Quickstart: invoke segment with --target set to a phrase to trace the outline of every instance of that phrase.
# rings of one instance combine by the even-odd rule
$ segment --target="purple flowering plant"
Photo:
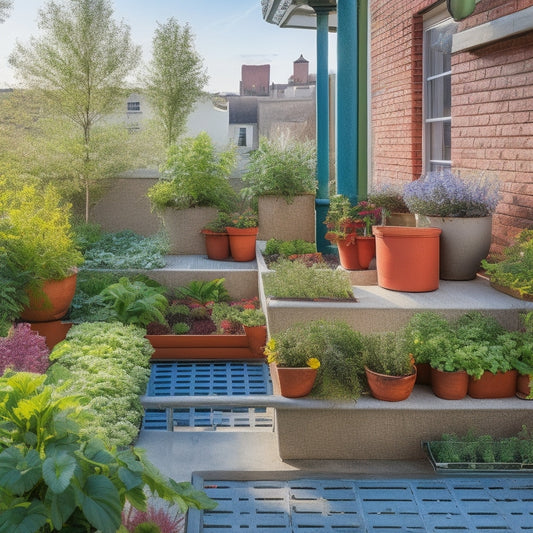
[[[432,172],[406,185],[404,189],[404,199],[411,213],[429,216],[456,217],[480,217],[487,216],[494,212],[499,200],[499,193],[498,180],[481,175],[475,178],[463,179],[458,175],[448,170],[439,172]]]
[[[22,372],[44,373],[47,369],[49,365],[49,351],[46,345],[45,338],[32,331],[29,323],[20,323],[13,326],[6,337],[0,337],[0,376],[9,368],[15,371]]]

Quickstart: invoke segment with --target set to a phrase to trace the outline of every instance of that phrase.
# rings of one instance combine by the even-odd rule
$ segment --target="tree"
[[[141,50],[131,42],[129,27],[122,23],[118,24],[112,20],[113,11],[108,0],[66,0],[62,5],[51,0],[39,13],[39,27],[44,34],[39,38],[32,37],[26,47],[18,42],[9,59],[17,74],[28,87],[41,90],[50,106],[50,114],[65,118],[74,125],[78,179],[85,190],[85,217],[88,221],[91,188],[103,174],[97,171],[99,164],[96,158],[96,141],[93,137],[94,128],[102,118],[116,110],[124,95],[125,80],[139,64]]]
[[[8,18],[10,9],[11,9],[13,4],[13,0],[0,0],[0,23],[3,23]]]
[[[190,28],[187,23],[182,27],[174,18],[170,18],[165,24],[158,24],[153,41],[153,54],[144,80],[147,94],[155,109],[161,126],[164,131],[165,140],[167,147],[175,143],[180,134],[184,131],[187,117],[192,110],[194,104],[202,94],[202,90],[207,82],[208,77],[203,67],[202,59],[194,49],[193,38]]]

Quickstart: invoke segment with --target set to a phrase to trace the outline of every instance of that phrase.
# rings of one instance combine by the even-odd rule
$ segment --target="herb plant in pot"
[[[256,256],[256,243],[258,231],[258,220],[257,215],[252,209],[248,209],[241,213],[234,216],[226,228],[229,236],[229,243],[231,256],[235,261],[242,262],[253,261]]]
[[[231,223],[231,216],[228,214],[223,212],[219,212],[217,218],[203,227],[201,231],[205,238],[205,244],[207,257],[212,260],[226,260],[230,255],[229,241],[228,234],[226,229],[227,225]]]
[[[202,254],[204,245],[201,229],[217,216],[217,210],[231,212],[236,206],[237,196],[229,181],[229,177],[235,166],[235,151],[231,148],[218,153],[213,142],[207,133],[204,132],[193,138],[186,138],[179,143],[170,147],[166,161],[162,168],[160,180],[149,189],[148,194],[154,209],[161,213],[164,226],[169,238],[170,253],[179,254]]]
[[[77,267],[83,263],[83,257],[73,239],[70,221],[70,205],[63,202],[55,189],[49,185],[44,191],[38,190],[36,186],[26,185],[20,189],[4,191],[0,198],[0,248],[8,255],[11,269],[28,275],[29,280],[24,289],[29,300],[20,317],[26,321],[51,321],[61,319],[67,312],[75,292],[77,272]]]
[[[365,371],[371,394],[377,399],[392,402],[404,400],[409,397],[414,387],[416,379],[416,368],[413,362],[412,356],[408,351],[402,331],[369,335],[364,338],[363,345],[363,360],[365,364]]]
[[[440,241],[440,279],[449,280],[469,280],[475,277],[481,262],[488,254],[491,242],[492,214],[496,209],[499,199],[497,179],[480,176],[463,179],[449,171],[432,172],[406,185],[404,191],[404,199],[411,212],[416,214],[417,226],[441,228]]]
[[[315,194],[317,185],[315,168],[316,164],[316,149],[314,144],[308,141],[302,142],[290,139],[285,134],[273,139],[260,137],[258,149],[251,153],[248,168],[242,178],[246,187],[240,191],[258,211],[259,223],[259,238],[264,241],[273,238],[286,240],[301,239],[311,241],[315,240]]]

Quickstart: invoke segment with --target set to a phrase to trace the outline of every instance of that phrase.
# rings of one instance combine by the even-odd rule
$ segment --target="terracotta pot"
[[[53,280],[45,281],[40,289],[28,290],[29,305],[25,308],[20,317],[22,320],[30,322],[45,322],[58,320],[65,316],[69,308],[75,293],[76,287],[77,272],[70,276],[61,280]]]
[[[528,397],[532,392],[531,388],[530,383],[533,378],[533,376],[528,375],[524,374],[519,374],[517,380],[517,389],[516,394],[519,398],[524,399],[528,399]]]
[[[376,249],[375,238],[374,236],[355,236],[358,260],[361,269],[365,270],[369,268],[370,263],[375,256]]]
[[[517,385],[517,370],[510,370],[506,372],[499,372],[495,374],[486,370],[478,380],[470,376],[468,387],[468,395],[474,398],[480,399],[495,398],[505,398],[515,396]]]
[[[267,330],[266,326],[249,326],[243,325],[244,330],[247,337],[249,349],[255,354],[259,356],[263,356],[263,350],[266,344],[267,338]]]
[[[394,376],[381,374],[373,371],[365,367],[365,371],[368,383],[372,396],[377,399],[392,402],[401,401],[407,399],[413,390],[416,380],[416,367],[413,367],[412,375],[404,376]]]
[[[427,385],[431,385],[431,366],[427,363],[416,363],[415,365],[417,369],[417,373],[416,384]]]
[[[212,260],[224,260],[228,258],[230,254],[228,233],[218,233],[203,229],[202,232],[205,237],[205,241],[207,257]]]
[[[373,233],[376,237],[376,267],[379,286],[388,289],[407,292],[428,292],[438,289],[439,283],[439,238],[441,230],[437,228],[428,228],[389,226],[373,226]]]
[[[276,374],[274,379],[279,385],[279,391],[282,396],[290,398],[304,397],[310,393],[316,380],[317,370],[309,367],[295,368],[279,367],[275,364],[270,366]]]
[[[361,266],[359,262],[359,259],[357,251],[357,245],[355,239],[355,235],[351,235],[344,239],[338,239],[336,242],[338,249],[340,265],[347,270],[361,270]]]
[[[433,368],[431,368],[431,382],[433,393],[440,398],[448,400],[458,400],[463,398],[467,395],[469,379],[468,375],[465,370],[448,372]]]
[[[416,215],[417,226],[428,226],[441,229],[440,244],[440,279],[447,280],[470,280],[475,278],[477,272],[480,268],[480,263],[489,253],[492,231],[492,217],[437,217]]]
[[[40,336],[44,337],[47,347],[51,352],[55,346],[55,345],[64,340],[68,332],[72,326],[72,322],[64,322],[60,320],[56,320],[54,321],[29,323],[32,330],[37,332]]]
[[[256,255],[256,240],[258,232],[258,227],[250,228],[241,228],[227,227],[227,231],[229,235],[229,243],[231,256],[235,261],[242,262],[255,260]]]

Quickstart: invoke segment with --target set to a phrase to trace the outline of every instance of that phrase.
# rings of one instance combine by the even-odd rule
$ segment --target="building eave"
[[[336,0],[262,0],[263,19],[267,22],[285,28],[316,29],[316,14],[315,9],[325,9],[329,11],[328,18],[328,26],[330,31],[336,31],[337,25]]]

